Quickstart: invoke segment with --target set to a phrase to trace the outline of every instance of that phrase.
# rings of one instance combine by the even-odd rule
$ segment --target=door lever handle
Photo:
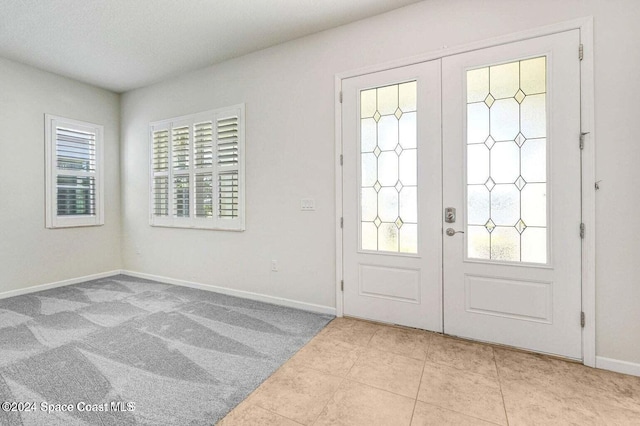
[[[446,231],[445,231],[448,236],[453,236],[457,233],[464,233],[464,231],[457,231],[452,228],[447,228]]]

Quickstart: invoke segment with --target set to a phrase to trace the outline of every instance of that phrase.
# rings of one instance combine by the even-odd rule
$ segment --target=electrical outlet
[[[278,272],[278,264],[277,260],[272,260],[271,263],[271,271],[276,272]]]
[[[305,198],[300,200],[300,206],[301,211],[315,211],[315,200],[310,198]]]

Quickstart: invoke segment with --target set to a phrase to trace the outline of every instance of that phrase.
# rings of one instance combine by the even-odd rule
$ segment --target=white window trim
[[[49,114],[45,114],[45,140],[46,162],[45,166],[46,172],[46,209],[45,220],[47,229],[75,227],[98,226],[104,225],[104,193],[103,180],[104,176],[103,167],[103,143],[104,127],[101,125],[62,117]],[[57,168],[56,139],[56,129],[60,125],[84,131],[93,132],[95,136],[96,150],[96,169],[94,173],[96,197],[95,202],[95,214],[90,216],[81,215],[75,216],[57,216],[57,177],[60,173]]]
[[[149,183],[148,187],[149,205],[149,222],[151,226],[208,230],[245,231],[245,104],[238,104],[231,106],[217,109],[153,122],[149,123]],[[227,116],[238,114],[238,162],[237,166],[238,182],[238,218],[222,218],[218,216],[218,189],[217,181],[219,172],[224,172],[224,166],[218,165],[217,148],[217,134],[216,121]],[[211,121],[213,126],[213,165],[212,169],[214,186],[213,191],[213,209],[214,213],[212,218],[195,218],[195,182],[193,126],[204,121]],[[186,125],[190,126],[190,159],[188,172],[190,187],[189,207],[190,217],[175,217],[173,210],[173,179],[174,175],[171,134],[174,127],[181,127]],[[169,171],[154,173],[153,164],[154,151],[153,146],[153,132],[162,130],[169,130]],[[154,216],[154,176],[167,176],[169,184],[168,196],[169,200],[169,216]]]

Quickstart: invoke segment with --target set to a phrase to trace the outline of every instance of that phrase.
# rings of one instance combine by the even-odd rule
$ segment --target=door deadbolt
[[[452,207],[449,207],[445,208],[445,222],[448,223],[455,223],[456,219],[456,209]]]

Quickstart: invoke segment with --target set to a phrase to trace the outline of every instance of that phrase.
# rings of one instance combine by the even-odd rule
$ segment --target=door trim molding
[[[581,64],[581,132],[590,132],[586,135],[584,148],[582,152],[582,221],[585,225],[586,230],[582,246],[582,304],[585,315],[585,324],[582,331],[583,337],[583,364],[592,367],[596,367],[596,246],[595,234],[596,224],[596,211],[595,188],[596,177],[595,158],[595,142],[594,77],[593,27],[593,19],[589,18],[584,21],[580,27],[580,40],[584,47],[584,55]]]
[[[586,318],[585,325],[582,331],[582,342],[583,364],[596,368],[595,256],[596,252],[595,239],[595,189],[593,185],[596,180],[595,169],[595,136],[593,29],[593,17],[584,17],[467,44],[444,49],[339,73],[334,77],[335,134],[335,179],[336,209],[335,213],[336,251],[336,316],[343,317],[343,296],[341,283],[343,278],[343,235],[341,225],[341,219],[343,215],[343,175],[340,161],[342,153],[342,129],[341,102],[342,80],[349,78],[406,66],[467,52],[553,34],[576,29],[580,30],[580,40],[584,47],[584,56],[581,62],[581,122],[582,132],[589,132],[585,140],[585,146],[582,152],[582,220],[587,229],[582,245],[582,308]],[[576,321],[581,320],[576,312]]]

